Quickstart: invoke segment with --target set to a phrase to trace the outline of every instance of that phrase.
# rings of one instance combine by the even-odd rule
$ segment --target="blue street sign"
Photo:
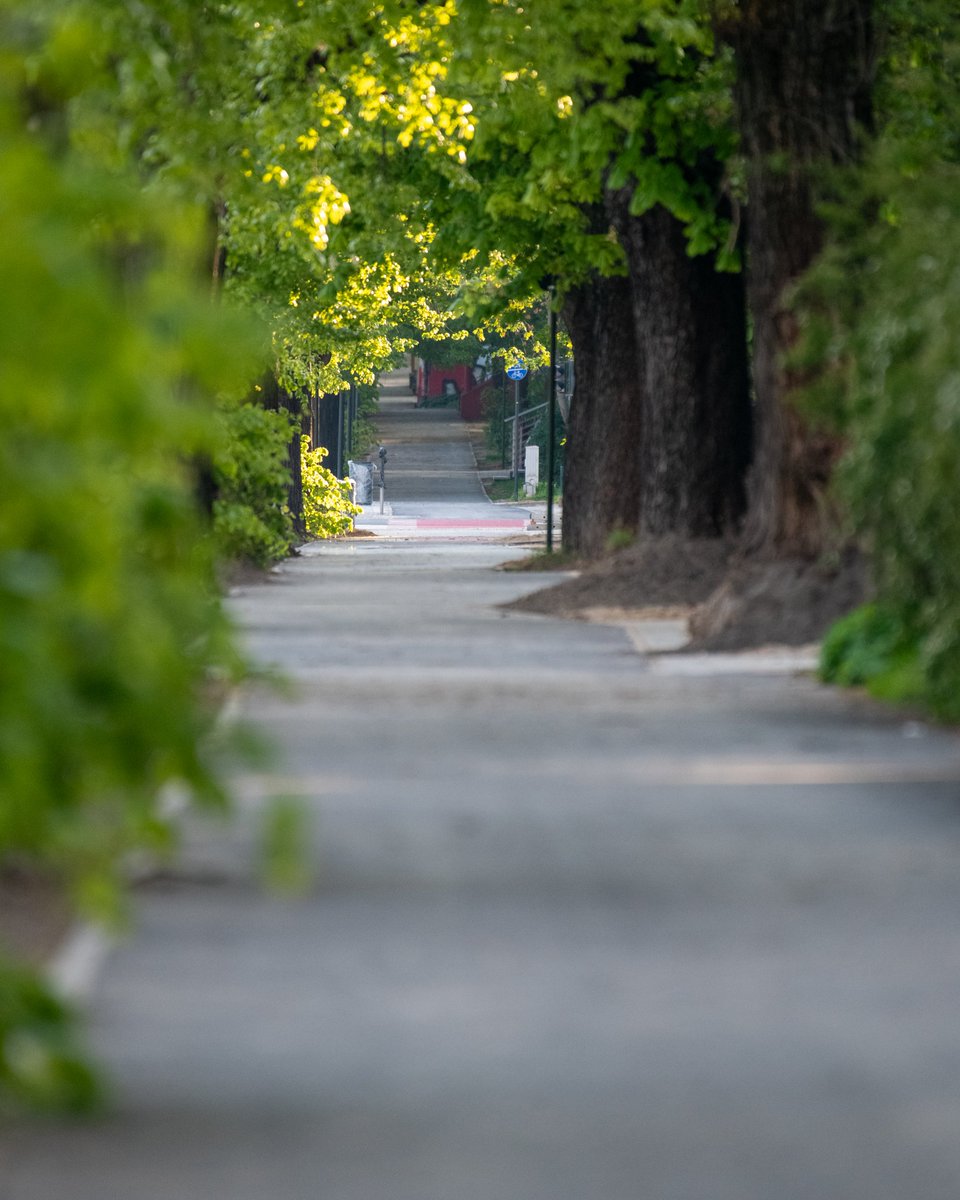
[[[516,363],[507,368],[506,374],[509,379],[516,381],[522,380],[528,374],[526,366],[520,363]]]

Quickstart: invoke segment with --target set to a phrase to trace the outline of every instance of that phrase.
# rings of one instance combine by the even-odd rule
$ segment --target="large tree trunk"
[[[811,432],[790,401],[797,382],[783,360],[797,338],[797,326],[788,309],[789,288],[809,266],[823,244],[823,226],[816,213],[812,186],[817,168],[854,159],[860,130],[869,124],[872,63],[871,0],[744,0],[735,19],[724,30],[737,55],[736,105],[743,146],[748,159],[749,245],[747,288],[754,329],[753,375],[756,407],[756,453],[749,484],[750,507],[745,536],[749,550],[815,556],[821,549],[825,532],[823,495],[840,447],[833,438]]]
[[[640,372],[636,357],[629,281],[623,277],[595,277],[568,292],[561,313],[573,345],[576,378],[568,425],[565,463],[562,537],[564,549],[592,558],[602,553],[612,532],[619,529],[636,531],[639,522],[641,421]]]
[[[735,531],[745,507],[744,479],[751,452],[751,416],[748,377],[744,283],[738,275],[717,273],[711,257],[690,258],[681,224],[660,205],[639,217],[629,214],[629,190],[609,194],[611,214],[628,262],[638,362],[641,370],[642,436],[639,447],[640,477],[639,532],[656,536],[712,537]]]
[[[601,554],[611,533],[619,529],[653,536],[712,537],[735,531],[745,506],[744,479],[751,449],[751,420],[746,353],[745,303],[742,278],[716,272],[710,258],[689,258],[681,225],[660,207],[638,218],[628,214],[629,191],[608,194],[608,211],[623,244],[629,270],[628,277],[595,278],[569,293],[562,313],[575,350],[576,384],[568,428],[563,525],[563,547],[588,557]]]

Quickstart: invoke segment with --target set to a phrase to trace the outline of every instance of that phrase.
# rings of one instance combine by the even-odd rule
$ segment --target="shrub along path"
[[[835,1196],[851,1200],[953,1200],[960,1171],[960,1029],[955,1012],[960,986],[960,748],[954,735],[913,724],[801,677],[713,673],[708,659],[650,662],[619,629],[506,611],[496,606],[545,583],[542,576],[493,570],[510,550],[480,541],[364,539],[311,547],[264,583],[238,588],[231,602],[255,654],[293,677],[292,695],[247,694],[240,707],[281,749],[271,771],[237,777],[240,818],[230,829],[190,823],[180,871],[143,889],[136,934],[112,955],[90,999],[94,1040],[115,1077],[115,1108],[93,1124],[23,1128],[8,1146],[2,1200],[306,1200],[761,1200]],[[270,899],[258,890],[256,842],[268,796],[298,796],[306,806],[315,883],[299,900]]]

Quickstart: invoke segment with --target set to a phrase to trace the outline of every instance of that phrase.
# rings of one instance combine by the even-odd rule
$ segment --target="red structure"
[[[486,397],[494,385],[494,379],[489,373],[489,367],[482,363],[462,363],[445,366],[428,364],[418,358],[414,360],[410,386],[415,390],[418,406],[437,404],[444,402],[457,405],[462,419],[473,422],[482,418]]]
[[[484,405],[487,396],[493,390],[494,382],[493,378],[488,378],[475,384],[466,392],[461,395],[459,408],[462,419],[466,421],[477,421],[483,417]]]
[[[438,401],[446,397],[461,397],[474,386],[473,369],[470,364],[460,364],[445,366],[425,364],[422,359],[417,359],[417,368],[416,392],[418,405]]]

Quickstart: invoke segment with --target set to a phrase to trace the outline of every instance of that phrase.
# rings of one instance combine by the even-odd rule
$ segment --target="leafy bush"
[[[936,714],[960,719],[960,506],[956,498],[960,471],[960,163],[960,19],[935,0],[927,0],[916,19],[927,23],[913,42],[907,36],[888,66],[885,94],[889,123],[862,171],[849,181],[830,214],[833,241],[799,297],[806,333],[801,367],[815,367],[818,377],[807,398],[812,410],[844,434],[849,448],[836,480],[853,526],[871,553],[878,603],[839,629],[824,667],[836,678],[847,676],[901,698],[920,694]],[[940,12],[936,41],[928,36]]]
[[[218,551],[223,557],[265,566],[287,555],[295,539],[293,520],[287,503],[288,469],[287,448],[291,432],[291,423],[287,413],[266,410],[250,402],[236,407],[223,408],[219,415],[221,437],[214,458],[214,477],[218,494],[214,504],[214,530]]]
[[[322,465],[329,452],[321,446],[311,451],[308,438],[304,436],[301,440],[301,453],[303,488],[303,513],[308,535],[317,538],[328,538],[344,533],[351,528],[351,518],[361,513],[362,509],[351,501],[352,492],[349,481],[338,479],[332,471]]]
[[[825,681],[847,686],[864,686],[878,698],[896,702],[914,702],[923,698],[925,687],[916,640],[899,620],[895,611],[873,603],[861,607],[837,623],[825,638],[821,653],[820,672]]]
[[[841,392],[833,411],[851,446],[838,474],[838,485],[856,528],[870,547],[879,599],[909,644],[914,644],[925,695],[935,712],[948,717],[960,717],[960,506],[956,501],[960,456],[960,251],[960,166],[941,162],[905,187],[896,180],[888,192],[889,216],[862,232],[856,245],[860,261],[851,261],[851,247],[827,259],[817,276],[821,287],[854,290],[843,302],[841,321],[849,323],[830,345],[837,374],[832,384]],[[844,310],[856,297],[856,315]]]
[[[0,1112],[16,1104],[57,1111],[88,1112],[98,1103],[101,1087],[76,1046],[74,1022],[68,1010],[28,972],[0,965]]]
[[[210,397],[214,390],[241,391],[258,368],[262,343],[250,324],[213,305],[195,277],[204,243],[204,217],[158,190],[152,194],[68,144],[71,89],[83,85],[95,59],[97,31],[73,27],[42,53],[44,35],[26,9],[0,6],[0,353],[0,821],[0,860],[38,861],[66,881],[79,906],[99,916],[117,911],[125,856],[134,847],[166,847],[174,836],[158,800],[164,786],[176,782],[197,800],[222,804],[222,788],[204,747],[215,716],[208,694],[241,669],[215,588],[210,540],[198,517],[192,463],[213,452],[215,434]],[[5,968],[0,975],[0,1092],[67,1104],[78,1103],[87,1086],[84,1070],[66,1047],[61,1009],[34,980]]]

